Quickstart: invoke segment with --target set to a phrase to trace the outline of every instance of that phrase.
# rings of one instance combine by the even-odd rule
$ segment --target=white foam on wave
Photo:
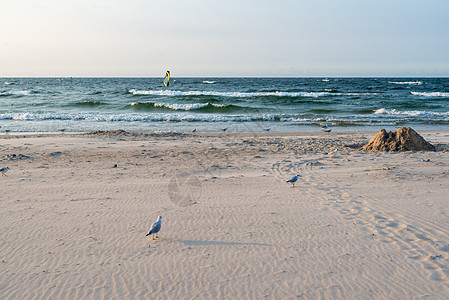
[[[203,103],[183,104],[177,104],[159,103],[155,103],[154,106],[157,107],[163,107],[168,108],[174,110],[183,110],[185,111],[199,109],[205,107],[206,107],[210,104],[208,103]]]
[[[153,104],[155,108],[156,107],[161,107],[168,108],[174,110],[181,110],[186,111],[199,109],[211,105],[215,107],[224,107],[227,105],[221,104],[200,103],[189,103],[185,104],[179,103],[151,103],[153,102],[145,103],[133,102],[132,101],[131,106],[135,106],[143,104]]]
[[[181,122],[185,121],[190,122],[227,122],[258,121],[272,121],[276,119],[276,115],[272,114],[244,115],[233,115],[211,114],[198,114],[176,113],[158,113],[144,114],[134,113],[116,114],[112,113],[108,114],[82,113],[70,113],[64,114],[44,113],[40,114],[26,113],[8,113],[6,114],[0,114],[0,120],[44,121],[53,120],[76,121],[107,122]]]
[[[411,92],[412,95],[424,97],[449,97],[449,92]]]
[[[138,90],[132,89],[128,92],[134,95],[143,95],[166,96],[210,96],[233,97],[239,97],[243,98],[252,97],[262,97],[266,96],[285,97],[313,97],[315,98],[323,96],[335,95],[335,93],[323,92],[283,92],[279,91],[269,92],[229,92],[207,91],[187,91],[165,90]]]
[[[399,111],[395,109],[389,109],[381,108],[374,111],[374,114],[396,115],[413,116],[427,115],[432,116],[449,116],[449,112],[439,112],[419,111],[416,110],[412,111]]]
[[[27,96],[32,94],[32,92],[30,91],[4,91],[6,92],[1,92],[0,95],[8,96],[12,95],[19,96]]]
[[[67,120],[74,119],[70,116],[66,115],[62,115],[47,113],[40,114],[28,113],[6,113],[4,114],[0,114],[0,119],[7,120],[23,120],[27,121],[40,120]]]
[[[215,81],[208,81],[206,80],[201,83],[206,84],[213,84],[217,82]]]
[[[421,81],[403,81],[395,82],[389,81],[388,83],[392,84],[403,85],[421,85],[424,83]]]

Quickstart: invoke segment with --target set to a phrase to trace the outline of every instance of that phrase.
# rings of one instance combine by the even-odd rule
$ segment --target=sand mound
[[[425,139],[410,127],[402,127],[393,132],[392,131],[388,132],[384,129],[380,130],[375,137],[370,140],[368,144],[367,144],[361,148],[362,150],[377,151],[435,151],[435,147],[431,144],[424,140]]]

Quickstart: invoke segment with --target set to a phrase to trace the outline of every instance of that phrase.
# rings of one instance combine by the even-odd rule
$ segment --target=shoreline
[[[135,131],[137,130],[127,131],[122,129],[112,130],[95,130],[75,132],[46,131],[20,132],[0,132],[0,137],[17,136],[50,135],[55,136],[62,135],[86,135],[97,132],[108,133],[118,133],[122,132],[126,134],[133,134],[137,135],[142,134],[169,134],[213,136],[226,134],[229,135],[251,135],[264,136],[262,135],[273,136],[277,135],[286,136],[299,136],[310,135],[331,136],[336,135],[378,133],[380,129],[384,129],[388,131],[391,129],[386,129],[394,126],[379,126],[379,129],[365,130],[357,130],[335,131],[327,133],[320,130],[312,131],[284,131],[276,132],[278,131],[266,132],[243,131],[235,132],[223,132],[219,131],[211,132],[207,131],[203,132],[179,131],[171,131],[169,130],[165,131],[145,130]],[[449,133],[449,129],[446,130],[436,129],[434,130],[416,130],[417,132],[428,133]],[[410,127],[416,129],[412,126],[396,126],[393,128]]]

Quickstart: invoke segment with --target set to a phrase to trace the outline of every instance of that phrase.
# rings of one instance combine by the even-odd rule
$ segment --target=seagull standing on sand
[[[0,173],[2,173],[2,176],[8,177],[7,176],[5,173],[9,170],[11,169],[8,167],[4,167],[0,169]]]
[[[333,130],[327,126],[328,125],[322,124],[320,126],[323,131],[326,132],[330,132]]]
[[[291,183],[293,188],[295,187],[295,183],[299,178],[300,177],[302,176],[298,174],[294,176],[289,180],[285,182],[290,183]]]
[[[152,235],[153,233],[153,240],[155,239],[154,235],[156,235],[156,238],[158,238],[158,234],[156,234],[160,231],[161,227],[161,216],[159,216],[157,221],[152,225],[152,227],[149,232],[146,236]]]
[[[337,154],[338,150],[338,148],[335,149],[328,154],[333,157]]]

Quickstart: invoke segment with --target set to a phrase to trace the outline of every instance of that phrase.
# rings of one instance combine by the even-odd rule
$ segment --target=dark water
[[[223,127],[240,131],[262,131],[267,128],[277,131],[313,131],[320,130],[319,124],[326,124],[335,131],[354,130],[377,130],[381,128],[394,128],[400,126],[411,126],[418,129],[449,129],[449,78],[172,78],[168,88],[163,85],[162,78],[0,78],[0,122],[1,130],[7,129],[18,132],[55,131],[64,127],[68,131],[112,130],[121,129],[132,131],[160,130],[165,131],[189,131],[196,127],[198,131],[220,131]]]

